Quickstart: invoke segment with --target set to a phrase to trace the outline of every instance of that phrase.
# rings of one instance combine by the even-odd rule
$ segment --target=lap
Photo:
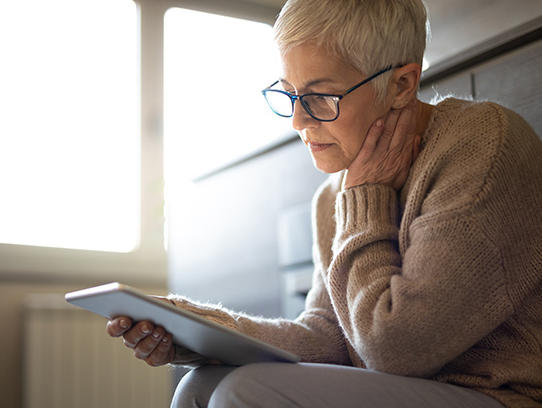
[[[208,366],[197,369],[187,375],[181,382],[176,392],[172,407],[207,407],[211,408],[242,407],[325,407],[335,406],[363,408],[364,407],[410,407],[467,408],[471,407],[502,408],[502,405],[495,400],[480,393],[469,389],[424,379],[397,376],[358,368],[325,364],[302,363],[298,364],[274,363],[259,363],[240,367]]]

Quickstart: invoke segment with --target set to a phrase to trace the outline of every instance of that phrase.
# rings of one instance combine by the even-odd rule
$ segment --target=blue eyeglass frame
[[[311,93],[299,95],[292,94],[286,91],[277,89],[270,89],[280,81],[278,80],[261,91],[267,102],[266,92],[277,92],[286,95],[290,98],[292,105],[292,113],[289,115],[284,115],[276,112],[268,101],[268,104],[272,111],[279,116],[288,118],[293,116],[294,112],[294,105],[296,100],[299,100],[305,111],[314,119],[323,122],[329,122],[334,121],[338,118],[340,113],[339,102],[341,100],[347,95],[379,76],[395,68],[401,67],[403,65],[389,66],[381,70],[350,88],[342,94]],[[307,96],[315,96],[313,95],[319,96],[336,98],[337,115],[331,119],[321,119],[315,116],[310,112],[310,108],[304,103],[303,98]]]

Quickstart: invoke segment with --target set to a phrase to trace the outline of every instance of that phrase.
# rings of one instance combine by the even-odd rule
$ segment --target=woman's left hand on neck
[[[347,189],[366,184],[387,184],[396,190],[400,190],[406,181],[411,167],[418,155],[422,135],[426,129],[433,106],[421,103],[417,99],[413,99],[408,105],[401,109],[390,110],[384,118],[377,119],[372,125],[358,154],[346,171],[343,188]]]

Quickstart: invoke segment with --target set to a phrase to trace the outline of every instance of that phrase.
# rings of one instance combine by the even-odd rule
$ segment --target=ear
[[[391,107],[394,109],[403,109],[416,95],[422,70],[420,65],[415,63],[411,63],[396,69],[393,74],[392,81],[393,87],[392,85],[393,94],[391,95],[392,99],[392,103]]]

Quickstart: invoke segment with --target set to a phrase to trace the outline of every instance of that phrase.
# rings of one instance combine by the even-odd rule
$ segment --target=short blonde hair
[[[422,65],[428,29],[426,9],[421,0],[288,0],[282,9],[274,27],[275,39],[282,55],[291,48],[307,42],[313,42],[350,64],[365,75],[370,75],[390,65],[413,63]],[[391,71],[372,82],[380,101],[385,97]]]

